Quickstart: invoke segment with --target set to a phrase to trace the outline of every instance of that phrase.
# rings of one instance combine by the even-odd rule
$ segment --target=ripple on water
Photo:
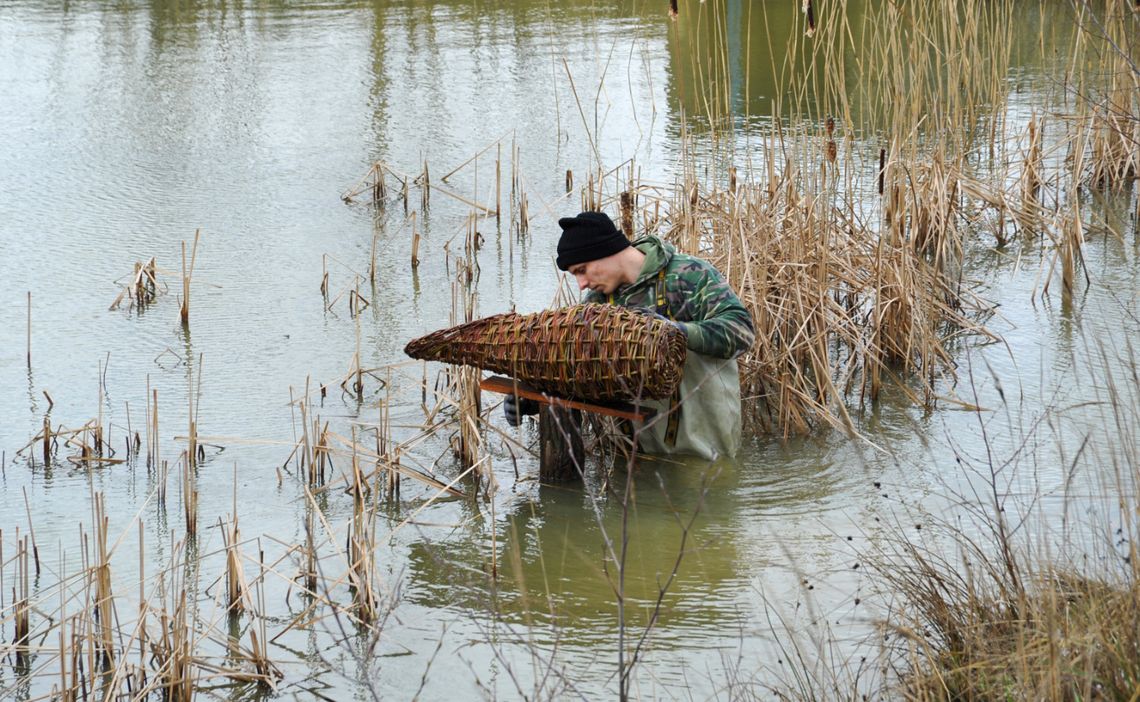
[[[815,514],[837,508],[851,486],[855,485],[863,474],[863,470],[853,470],[856,456],[844,446],[846,439],[839,437],[795,438],[780,441],[759,439],[751,442],[750,450],[742,451],[739,486],[742,509],[752,517],[764,517]]]

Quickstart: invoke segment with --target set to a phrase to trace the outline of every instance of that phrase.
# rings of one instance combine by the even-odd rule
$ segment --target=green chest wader
[[[669,402],[670,409],[664,439],[665,445],[673,448],[676,444],[677,436],[680,423],[681,411],[681,383],[679,383],[672,395]],[[668,319],[675,320],[668,306],[665,291],[665,271],[663,267],[659,272],[657,280],[654,285],[655,312]],[[614,305],[614,298],[612,292],[609,296],[609,302]]]

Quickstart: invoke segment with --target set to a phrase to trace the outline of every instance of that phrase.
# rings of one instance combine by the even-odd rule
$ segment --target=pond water
[[[379,587],[389,611],[376,640],[331,617],[294,625],[305,609],[292,584],[311,506],[290,456],[299,426],[294,397],[328,384],[326,398],[313,393],[312,411],[342,436],[368,431],[389,399],[395,437],[411,438],[423,422],[420,363],[402,363],[407,340],[450,323],[455,262],[462,255],[470,205],[437,189],[425,210],[414,187],[407,210],[396,197],[382,210],[340,199],[378,160],[415,175],[428,163],[434,183],[461,165],[446,187],[472,201],[495,202],[495,157],[501,157],[504,202],[513,175],[530,198],[531,231],[515,237],[506,218],[480,220],[478,314],[549,307],[560,289],[553,257],[558,218],[581,208],[564,180],[635,159],[641,180],[671,184],[680,168],[686,115],[701,133],[700,50],[724,40],[729,64],[730,151],[744,159],[775,98],[766,37],[781,38],[799,26],[798,3],[764,4],[763,16],[747,2],[681,3],[681,18],[669,20],[666,3],[78,1],[9,0],[0,6],[0,422],[4,642],[9,642],[16,535],[33,528],[45,570],[31,585],[43,612],[57,610],[59,580],[82,568],[80,530],[91,531],[94,494],[104,494],[114,550],[112,569],[120,619],[137,610],[141,565],[146,588],[164,568],[185,573],[203,632],[230,632],[216,599],[225,564],[221,528],[237,508],[248,577],[272,563],[264,588],[270,658],[284,671],[280,694],[395,698],[596,696],[618,690],[618,611],[607,544],[621,538],[621,505],[590,499],[598,484],[539,485],[537,459],[516,446],[534,442],[534,427],[488,434],[488,451],[499,488],[489,503],[444,498],[410,480],[377,522]],[[788,652],[796,645],[834,670],[858,660],[883,611],[864,601],[875,589],[864,556],[929,517],[968,527],[969,506],[987,500],[986,445],[1001,459],[1030,443],[1033,455],[1003,466],[997,489],[1042,517],[1026,529],[1060,539],[1071,521],[1095,525],[1119,456],[1120,431],[1104,401],[1110,379],[1127,389],[1138,323],[1139,243],[1132,193],[1099,208],[1112,226],[1092,229],[1084,253],[1089,280],[1069,301],[1039,294],[1050,256],[1041,242],[1016,254],[973,247],[967,277],[999,310],[987,323],[1003,343],[958,348],[959,395],[988,410],[980,416],[948,402],[924,412],[895,392],[854,415],[865,441],[823,431],[806,438],[748,437],[739,459],[716,465],[646,460],[636,474],[625,582],[630,637],[644,629],[659,589],[681,559],[633,677],[632,693],[646,699],[759,693],[787,677]],[[140,459],[93,469],[68,462],[65,449],[47,466],[23,449],[45,422],[76,428],[98,417],[121,458],[126,437],[141,432],[152,393],[158,393],[160,454],[173,465],[184,446],[193,401],[206,456],[196,471],[199,533],[187,556],[177,469],[172,469],[166,507],[156,497],[158,477]],[[317,498],[328,528],[317,525],[324,574],[336,579],[353,502],[340,485]],[[155,257],[170,291],[144,310],[109,309],[135,262]],[[1034,40],[1016,51],[1010,114],[1024,120],[1048,85]],[[458,473],[443,434],[409,448],[407,464],[450,480]],[[29,681],[0,665],[0,697],[47,695],[54,668]],[[182,249],[198,232],[189,322],[180,324]],[[382,368],[359,400],[338,387],[358,352],[365,368]],[[375,245],[376,282],[358,285],[371,304],[353,316],[347,294],[367,272]],[[211,695],[250,698],[257,691],[213,681]],[[1032,17],[1046,25],[1066,11],[1045,4]],[[413,228],[422,235],[417,269],[410,265]],[[1092,458],[1071,461],[1086,438]],[[343,581],[329,597],[349,600]],[[332,474],[350,469],[339,456]]]

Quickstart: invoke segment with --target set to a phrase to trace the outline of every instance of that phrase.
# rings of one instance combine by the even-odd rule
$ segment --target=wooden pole
[[[540,458],[540,481],[545,482],[565,482],[580,478],[585,455],[583,438],[581,432],[581,414],[578,410],[554,405],[546,405],[540,409],[539,426]]]

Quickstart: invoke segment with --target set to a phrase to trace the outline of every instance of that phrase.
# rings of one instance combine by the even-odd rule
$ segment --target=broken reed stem
[[[306,485],[306,506],[305,523],[306,539],[304,551],[305,555],[305,566],[303,576],[305,591],[312,597],[317,597],[317,576],[318,572],[313,510],[315,509],[315,503],[308,487]]]
[[[26,487],[22,488],[26,512],[31,540],[35,566],[35,571],[37,578],[41,575],[41,568],[37,542],[35,537],[34,526],[30,510],[30,505],[27,493]]]
[[[202,354],[199,354],[198,363],[199,369],[197,387],[195,386],[194,369],[192,362],[187,364],[188,389],[187,397],[188,405],[188,429],[187,440],[188,444],[187,455],[190,467],[197,468],[199,458],[203,453],[203,448],[197,442],[197,398],[200,397]]]
[[[620,193],[620,207],[622,227],[623,234],[629,239],[634,239],[633,208],[634,208],[632,191],[626,190]]]
[[[238,547],[240,536],[238,522],[237,499],[237,465],[235,461],[233,474],[232,519],[228,527],[223,527],[223,538],[227,556],[226,561],[227,603],[230,614],[241,614],[245,609],[244,605],[246,586],[240,553]]]
[[[375,287],[377,272],[377,250],[378,242],[381,232],[381,227],[374,227],[370,251],[369,276],[369,281],[372,288],[372,293],[375,297]]]
[[[26,652],[26,646],[30,637],[30,630],[29,573],[27,536],[22,539],[17,538],[17,552],[16,557],[18,594],[15,594],[14,611],[14,636],[13,640],[16,650],[18,659],[22,659]]]
[[[420,234],[417,229],[416,212],[412,212],[410,216],[411,222],[412,236],[411,265],[413,269],[417,268],[420,261],[418,255],[420,240]]]
[[[183,275],[182,282],[183,298],[180,313],[181,320],[183,325],[188,325],[189,321],[190,303],[190,285],[196,259],[196,251],[200,234],[200,229],[196,229],[195,235],[191,252],[189,268],[187,268],[185,241],[183,241],[181,246],[182,252],[182,269]]]
[[[477,466],[482,440],[479,429],[481,370],[470,366],[452,367],[453,376],[458,384],[458,407],[457,420],[459,425],[454,448],[464,470]],[[468,219],[467,243],[464,259],[457,262],[455,279],[452,286],[452,317],[461,315],[465,323],[474,320],[476,306],[475,275],[474,243],[479,234],[476,230],[477,218],[473,213]]]
[[[32,318],[32,295],[31,291],[27,291],[27,351],[26,356],[28,369],[30,370],[32,366],[31,357],[31,340]]]
[[[374,577],[373,557],[375,546],[373,519],[373,511],[370,505],[369,490],[360,468],[356,447],[355,427],[352,439],[353,449],[352,460],[353,482],[351,490],[353,498],[353,514],[347,548],[347,554],[349,566],[349,579],[353,594],[357,617],[363,622],[372,623],[378,615],[378,605],[373,581]]]
[[[1029,121],[1028,126],[1029,142],[1021,179],[1022,205],[1025,210],[1030,211],[1036,208],[1039,203],[1038,197],[1042,183],[1042,178],[1041,174],[1043,169],[1042,156],[1041,121],[1034,115]]]
[[[521,160],[521,153],[516,149],[516,161],[519,165],[516,166],[517,174],[516,179],[518,182],[518,234],[525,235],[529,230],[529,199],[522,187]]]
[[[320,287],[320,291],[327,304],[327,302],[329,287],[329,277],[327,265],[327,260],[328,254],[322,254],[322,281]]]
[[[186,451],[182,453],[181,460],[182,469],[181,478],[186,530],[189,536],[195,536],[197,531],[197,507],[198,493],[192,465]]]
[[[363,391],[364,387],[363,378],[363,373],[360,362],[361,352],[361,332],[359,319],[355,326],[355,333],[356,349],[354,354],[355,376],[353,388],[358,402],[363,400]]]
[[[374,178],[374,182],[372,188],[372,201],[374,205],[381,205],[386,197],[387,191],[384,167],[379,162],[372,166],[370,173]]]
[[[42,439],[42,448],[43,460],[45,467],[50,465],[53,446],[53,435],[50,417],[45,415],[43,420]]]
[[[393,457],[392,452],[393,443],[391,431],[390,396],[386,396],[380,402],[379,411],[380,415],[378,424],[375,430],[378,464],[384,464],[386,476],[386,499],[391,500],[398,499],[400,490],[399,474],[395,467],[400,463],[398,448]],[[387,381],[384,387],[391,388],[391,369],[389,369]]]
[[[250,626],[250,652],[248,657],[254,668],[259,686],[272,690],[276,690],[276,682],[285,676],[272,662],[268,657],[267,646],[270,639],[267,632],[265,612],[264,585],[264,577],[259,577],[256,584],[257,590],[258,607],[260,614],[257,619],[257,626]],[[262,556],[260,563],[264,574],[264,562]]]
[[[1072,205],[1071,214],[1066,218],[1063,230],[1059,255],[1062,263],[1062,274],[1063,294],[1067,296],[1073,293],[1078,259],[1080,258],[1083,238],[1083,228],[1079,200]]]
[[[103,493],[99,492],[93,494],[93,510],[96,562],[94,571],[95,589],[95,612],[99,625],[99,650],[104,670],[113,667],[115,658],[114,637],[115,630],[114,621],[113,597],[111,581],[110,554],[107,543],[109,524],[109,519],[106,514]]]

